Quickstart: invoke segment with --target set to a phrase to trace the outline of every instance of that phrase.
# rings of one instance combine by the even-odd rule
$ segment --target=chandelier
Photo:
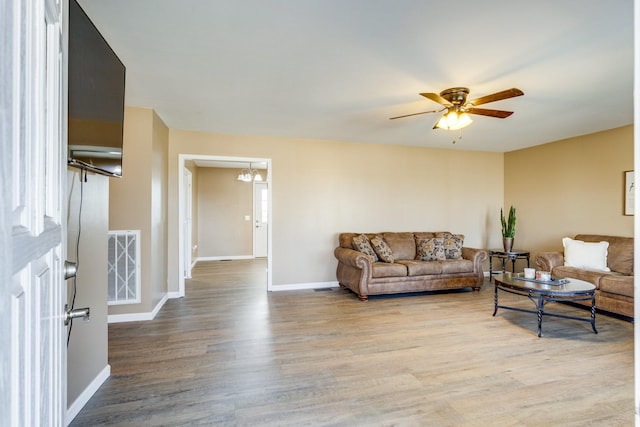
[[[249,168],[242,169],[237,178],[238,181],[249,182],[262,182],[263,179],[259,171],[252,169],[252,165],[253,164],[249,163]]]

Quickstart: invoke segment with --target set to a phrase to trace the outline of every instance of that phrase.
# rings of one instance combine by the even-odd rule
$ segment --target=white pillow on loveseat
[[[608,272],[611,271],[607,266],[607,259],[609,243],[605,241],[599,242],[586,242],[565,237],[562,240],[564,248],[564,266],[604,271]]]

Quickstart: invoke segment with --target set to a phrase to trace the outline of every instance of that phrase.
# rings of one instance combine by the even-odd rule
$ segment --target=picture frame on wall
[[[635,195],[635,187],[634,170],[624,171],[624,193],[625,191],[624,200],[624,215],[634,215]]]

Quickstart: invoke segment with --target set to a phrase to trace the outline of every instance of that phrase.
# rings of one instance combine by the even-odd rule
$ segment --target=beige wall
[[[109,226],[110,230],[140,230],[141,304],[109,306],[109,314],[146,313],[151,312],[166,294],[167,290],[166,280],[167,250],[166,238],[167,232],[167,164],[168,130],[153,110],[140,108],[125,108],[123,159],[123,178],[112,180],[110,187]]]
[[[331,282],[335,280],[335,260],[332,253],[338,233],[344,231],[423,230],[447,230],[466,234],[466,245],[486,248],[500,247],[499,208],[513,204],[518,208],[516,246],[536,251],[558,248],[560,237],[583,232],[632,235],[632,217],[622,217],[622,172],[633,168],[632,127],[613,130],[538,146],[505,154],[356,143],[231,135],[167,129],[168,150],[167,273],[170,293],[178,290],[178,154],[263,158],[272,159],[271,183],[273,210],[273,285]],[[152,110],[128,108],[125,135],[138,141],[149,137],[156,116]],[[194,168],[194,186],[198,193],[204,192],[200,168]],[[125,144],[125,161],[149,157],[148,149],[132,155]],[[136,203],[151,193],[141,188],[134,198]],[[203,247],[202,235],[197,235],[193,243]],[[141,219],[143,229],[151,215],[148,211],[148,217]],[[137,163],[141,182],[146,178]],[[195,256],[213,256],[200,251]]]
[[[197,240],[199,244],[199,257],[203,258],[216,257],[232,257],[253,256],[253,184],[236,180],[240,170],[236,169],[214,168],[198,168],[198,179],[197,204],[198,218],[202,219],[199,223]],[[245,220],[245,216],[249,216],[250,220]]]
[[[515,246],[535,252],[562,249],[561,237],[582,233],[633,236],[633,216],[623,216],[623,171],[633,169],[633,125],[620,128],[568,139],[516,151],[505,153],[505,173],[504,196],[506,209],[512,204],[517,210]]]
[[[272,191],[273,285],[281,285],[335,281],[336,260],[333,255],[339,231],[449,230],[466,235],[466,245],[478,247],[496,246],[500,243],[499,219],[496,213],[503,204],[503,154],[465,151],[324,141],[214,134],[169,129],[169,290],[177,291],[178,282],[178,154],[189,154],[265,158],[272,159],[271,187]]]
[[[74,402],[108,365],[107,297],[107,259],[108,199],[110,178],[100,175],[88,174],[82,190],[82,211],[80,219],[80,195],[81,191],[80,170],[69,168],[67,176],[67,186],[69,194],[67,240],[67,260],[78,261],[75,308],[90,307],[90,322],[85,322],[80,319],[74,320],[67,352],[67,402],[70,407]],[[73,296],[73,280],[68,280],[68,303],[70,306]],[[80,223],[81,233],[79,244],[79,260],[76,254],[76,246]]]
[[[168,226],[167,217],[168,195],[168,129],[164,122],[153,112],[153,127],[151,177],[151,204],[150,208],[151,224],[150,249],[151,253],[150,266],[151,275],[149,285],[151,289],[151,305],[154,309],[167,294],[167,238]]]

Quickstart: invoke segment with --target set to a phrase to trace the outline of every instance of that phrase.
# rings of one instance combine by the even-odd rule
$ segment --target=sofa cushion
[[[442,268],[442,274],[468,273],[473,273],[474,269],[473,261],[464,259],[449,259],[441,262]]]
[[[353,238],[359,235],[363,235],[367,236],[369,240],[377,235],[377,233],[352,233],[340,233],[338,237],[339,242],[339,246],[344,248],[355,249],[353,246]]]
[[[462,249],[463,245],[464,235],[460,234],[453,234],[449,232],[437,232],[436,236],[444,239],[445,259],[462,259]]]
[[[564,250],[564,266],[605,271],[611,271],[607,266],[607,252],[609,243],[605,241],[599,242],[586,242],[566,237],[562,239]]]
[[[609,242],[607,262],[608,267],[613,271],[618,272],[624,275],[633,275],[634,255],[634,238],[630,237],[611,236],[603,235],[576,235],[574,239],[589,242],[594,242],[605,241]]]
[[[613,274],[608,274],[601,277],[599,284],[600,291],[630,297],[634,297],[634,277],[630,276]]]
[[[414,232],[414,237],[416,240],[421,239],[425,239],[432,238],[436,237],[436,234],[433,232]]]
[[[396,263],[400,263],[406,266],[408,276],[438,275],[442,273],[442,263],[437,261],[404,260],[400,260]]]
[[[373,262],[378,261],[378,257],[373,249],[367,236],[362,234],[352,238],[352,245],[354,249],[361,252],[373,257]]]
[[[386,232],[382,234],[385,241],[388,245],[393,253],[394,259],[406,259],[410,260],[416,258],[416,244],[413,233],[409,232]]]
[[[370,240],[371,245],[379,258],[383,261],[389,263],[394,263],[394,256],[391,249],[385,241],[381,236],[376,236]]]
[[[560,265],[553,268],[551,272],[554,278],[573,278],[585,281],[594,284],[598,289],[600,278],[604,276],[606,273],[602,271],[582,269],[582,268],[564,266]]]
[[[416,239],[417,259],[425,261],[432,261],[445,260],[444,238],[430,238],[428,239]]]
[[[397,277],[403,277],[407,276],[407,266],[397,263],[376,262],[372,266],[372,278]]]

